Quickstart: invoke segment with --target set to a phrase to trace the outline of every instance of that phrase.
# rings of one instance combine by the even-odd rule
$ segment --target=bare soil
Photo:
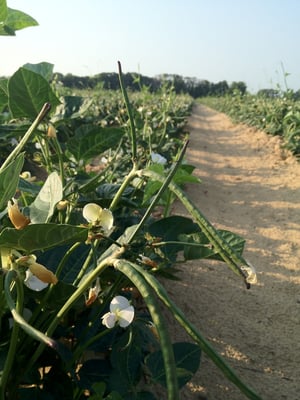
[[[202,333],[224,357],[232,368],[265,400],[300,400],[300,196],[300,165],[294,157],[283,149],[279,138],[270,136],[243,125],[233,125],[225,115],[201,105],[196,105],[189,122],[190,141],[186,155],[187,161],[196,166],[195,174],[203,180],[200,185],[189,185],[186,191],[204,214],[218,228],[227,229],[242,235],[246,240],[245,256],[256,268],[259,282],[247,290],[242,282],[224,263],[205,260],[189,262],[180,266],[180,282],[165,282],[170,296]],[[238,400],[247,398],[227,380],[207,356],[203,353],[200,369],[187,387],[182,390],[181,399]],[[181,328],[168,317],[172,334],[177,341],[187,339]],[[176,203],[174,213],[184,215],[186,210]]]

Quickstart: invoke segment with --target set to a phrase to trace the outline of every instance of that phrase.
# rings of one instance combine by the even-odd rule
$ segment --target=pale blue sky
[[[0,37],[0,76],[11,74],[26,62],[33,63],[47,61],[55,65],[55,70],[65,74],[69,72],[78,75],[92,75],[103,72],[117,72],[117,61],[121,60],[124,72],[139,72],[144,75],[153,76],[163,73],[172,73],[217,82],[222,80],[233,81],[244,81],[250,90],[255,91],[261,88],[275,87],[278,82],[282,87],[283,77],[281,66],[291,74],[288,78],[288,86],[294,89],[300,89],[300,53],[299,49],[300,31],[300,0],[294,0],[106,0],[53,0],[49,1],[37,0],[7,0],[8,6],[28,13],[39,22],[39,26],[18,31],[16,37]]]

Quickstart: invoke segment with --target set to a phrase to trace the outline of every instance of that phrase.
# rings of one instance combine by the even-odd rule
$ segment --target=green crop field
[[[243,257],[244,239],[231,232],[215,229],[188,197],[184,190],[187,183],[200,184],[193,174],[193,166],[186,163],[184,158],[188,137],[185,127],[193,102],[189,95],[176,94],[172,84],[167,82],[154,92],[142,84],[137,92],[129,91],[124,83],[121,64],[118,64],[119,89],[114,91],[99,87],[89,90],[72,90],[63,86],[53,71],[53,65],[45,63],[22,65],[11,77],[0,79],[0,235],[1,273],[0,277],[1,327],[0,399],[131,399],[154,399],[153,386],[162,385],[169,400],[179,399],[179,389],[189,381],[200,365],[201,352],[205,352],[248,399],[260,399],[234,372],[168,296],[158,278],[176,279],[176,260],[179,253],[184,260],[206,258],[222,260],[249,288],[253,269]],[[299,119],[297,107],[288,99],[249,99],[253,115],[263,128],[275,134],[284,129],[287,145],[297,152],[299,147],[293,145],[298,133],[289,136],[288,131]],[[6,1],[0,2],[0,35],[13,35],[16,30],[35,24],[34,20],[24,13],[7,8]],[[191,338],[190,342],[172,343],[161,308],[163,304]],[[235,109],[235,118],[241,120],[243,114],[249,114],[243,107],[243,98],[222,99],[223,104]],[[175,198],[184,205],[190,217],[170,214]],[[267,114],[257,114],[258,107],[266,109]]]

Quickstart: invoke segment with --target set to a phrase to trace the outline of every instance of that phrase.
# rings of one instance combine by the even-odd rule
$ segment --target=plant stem
[[[121,89],[122,93],[125,103],[129,119],[130,125],[131,142],[132,150],[132,159],[134,165],[136,162],[137,152],[137,148],[136,133],[133,115],[128,96],[126,89],[124,85],[123,78],[122,70],[120,61],[118,61],[119,79]]]
[[[60,145],[59,142],[56,137],[52,137],[54,138],[51,138],[58,158],[60,175],[62,184],[62,187],[64,187],[65,183],[65,172],[63,160],[63,153]]]
[[[2,373],[0,386],[1,400],[5,400],[6,396],[6,388],[9,378],[10,372],[12,368],[16,352],[18,341],[19,326],[15,321],[13,324],[12,331],[9,344],[9,348],[7,354],[4,366]],[[13,280],[16,282],[17,292],[17,297],[16,310],[18,313],[22,312],[23,306],[23,289],[22,284],[20,285],[18,281],[17,273],[12,270],[7,273],[5,281],[5,292],[10,292],[11,288],[11,284]]]
[[[2,165],[0,169],[0,173],[12,160],[14,160],[17,156],[22,150],[25,145],[30,138],[33,133],[38,126],[45,117],[50,110],[51,106],[49,103],[45,103],[40,112],[35,120],[24,135],[19,143],[6,159]]]
[[[115,209],[120,200],[123,193],[129,184],[132,179],[137,175],[137,169],[135,164],[134,164],[132,169],[129,173],[125,178],[114,198],[111,203],[109,208],[112,212]]]

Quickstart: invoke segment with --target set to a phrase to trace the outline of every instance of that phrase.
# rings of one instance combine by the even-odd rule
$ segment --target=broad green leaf
[[[192,377],[198,369],[200,364],[201,351],[198,345],[193,344],[188,342],[181,342],[173,344],[174,355],[176,364],[178,383],[179,388],[183,387]],[[146,365],[150,371],[152,379],[155,383],[159,383],[166,387],[165,365],[164,367],[163,357],[161,350],[155,352],[150,354],[146,359]]]
[[[0,112],[2,112],[4,108],[8,103],[8,96],[7,89],[8,79],[0,79]]]
[[[62,270],[59,276],[59,280],[67,284],[70,284],[74,282],[84,263],[90,249],[90,246],[83,243],[81,243],[76,249],[72,251],[66,262],[65,262]],[[48,250],[44,251],[39,255],[38,260],[41,264],[52,270],[56,270],[61,260],[69,249],[71,245],[66,245],[62,246],[57,246]]]
[[[15,31],[11,28],[5,24],[0,25],[0,36],[15,36]]]
[[[79,111],[84,101],[83,97],[81,96],[64,96],[62,100],[62,104],[59,108],[59,115],[60,119],[63,119],[70,118]]]
[[[187,168],[185,168],[185,165],[181,165],[177,171],[173,179],[176,184],[179,185],[183,185],[189,183],[200,183],[201,181],[199,178],[191,174],[193,173]]]
[[[80,384],[82,388],[89,389],[97,382],[107,382],[112,371],[111,365],[108,359],[92,359],[83,363],[78,373],[80,380]]]
[[[110,358],[111,363],[114,369],[114,372],[110,378],[110,388],[120,393],[125,393],[132,390],[136,386],[140,379],[142,370],[141,369],[144,357],[140,344],[138,339],[138,335],[133,334],[133,338],[131,338],[132,333],[128,330],[123,333],[123,334],[113,346]],[[114,378],[118,377],[118,379]]]
[[[4,209],[7,205],[7,203],[15,194],[18,186],[19,180],[19,176],[23,167],[24,161],[24,153],[20,153],[18,157],[3,170],[0,174],[0,211]]]
[[[54,109],[60,102],[53,92],[51,87],[45,78],[39,74],[22,67],[9,79],[8,85],[9,101],[9,108],[14,118],[25,117],[35,119],[45,103],[49,102]]]
[[[211,246],[208,240],[204,234],[202,232],[198,233],[194,233],[190,235],[185,235],[183,234],[179,236],[180,240],[191,243],[191,245],[184,245],[184,256],[186,260],[205,258],[217,259],[218,260],[223,260],[223,258],[219,256],[215,249]],[[240,236],[230,231],[224,230],[217,230],[218,234],[225,240],[238,255],[242,255],[244,248],[245,240]]]
[[[85,126],[76,132],[78,136],[74,138],[67,143],[67,148],[73,155],[77,161],[83,160],[85,162],[98,155],[110,148],[116,147],[121,139],[124,133],[124,129],[114,127],[104,128],[92,125],[90,126]]]
[[[36,20],[27,14],[21,11],[9,8],[8,9],[8,14],[5,23],[8,27],[15,31],[18,30],[23,29],[27,27],[33,26],[37,26],[38,24]]]
[[[56,172],[52,172],[48,177],[38,195],[34,201],[29,207],[30,213],[30,219],[33,224],[41,223],[45,223],[50,219],[53,214],[56,204],[62,199],[63,193],[62,183],[60,178]]]
[[[42,76],[48,81],[50,81],[52,78],[53,74],[54,64],[53,64],[46,62],[42,62],[35,64],[27,63],[22,67],[24,68],[34,72]]]
[[[23,192],[33,195],[31,196],[36,196],[40,191],[41,187],[35,183],[30,182],[20,177],[19,181],[18,188],[21,192]]]
[[[8,13],[7,3],[6,0],[0,0],[0,27],[2,22],[3,23],[6,20]]]
[[[46,306],[47,310],[58,311],[76,290],[77,288],[76,287],[69,284],[62,282],[59,277],[59,280],[56,285],[52,288],[51,292],[47,298]],[[77,300],[76,303],[73,304],[73,308],[83,308],[85,303],[85,298],[82,294]]]
[[[12,228],[5,228],[0,234],[0,247],[6,247],[22,250],[28,252],[32,252],[38,250],[48,249],[52,247],[69,243],[84,242],[87,240],[88,231],[86,228],[64,224],[60,225],[48,223],[49,224],[34,224],[26,226],[23,230],[19,230]]]
[[[183,245],[178,242],[180,242],[179,235],[186,234],[190,234],[195,232],[199,232],[199,226],[193,222],[192,219],[181,216],[171,216],[157,221],[151,224],[148,229],[150,234],[161,239],[161,241],[167,242],[174,241],[178,243],[174,244],[167,244],[159,248],[166,254],[169,259],[175,261],[176,255],[178,251],[183,250]]]

